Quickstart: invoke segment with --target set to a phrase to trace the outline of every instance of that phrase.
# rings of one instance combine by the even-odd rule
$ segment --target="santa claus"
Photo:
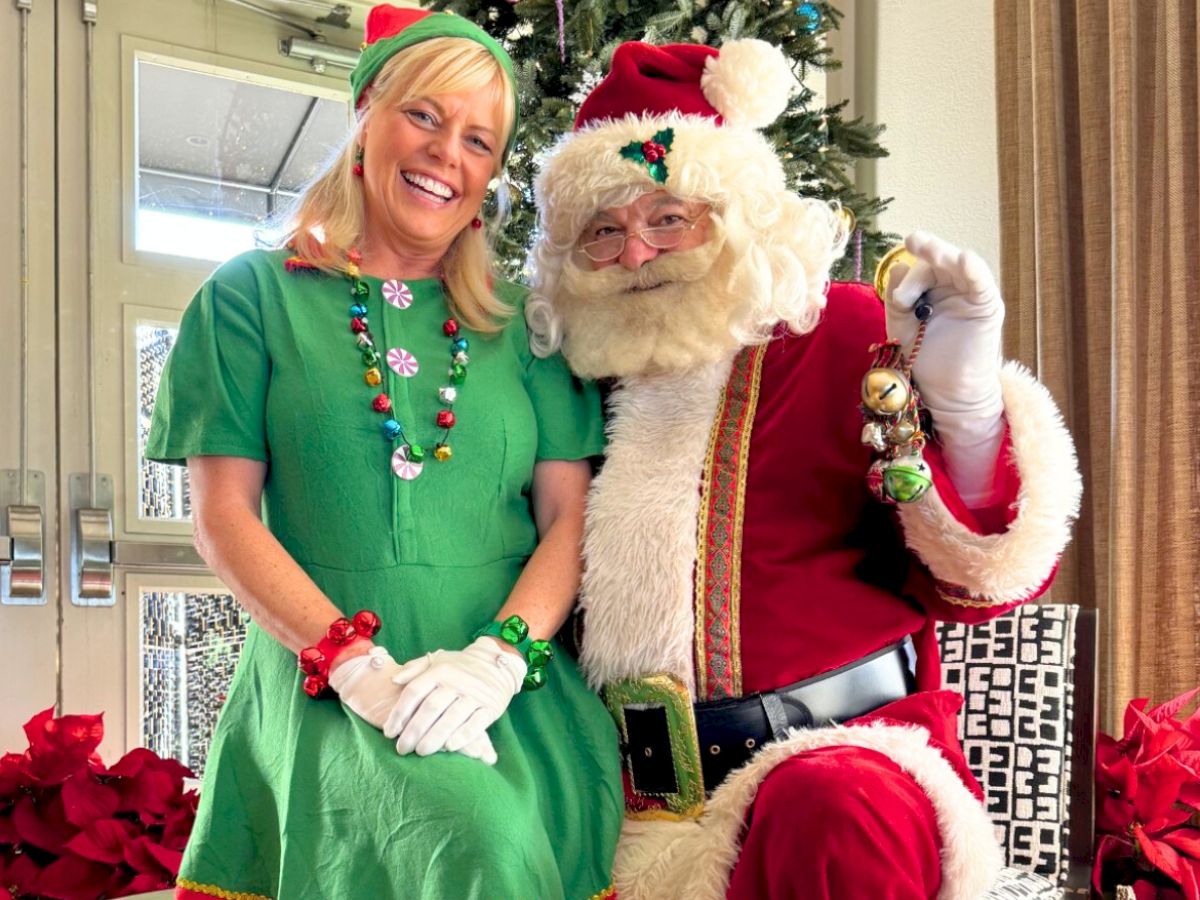
[[[1039,596],[1051,580],[1080,501],[1074,446],[1048,393],[1023,367],[1001,359],[1002,298],[983,260],[929,235],[915,233],[879,290],[828,281],[847,237],[836,208],[789,193],[775,149],[757,131],[782,113],[795,79],[781,53],[763,42],[748,39],[723,46],[625,44],[542,169],[536,188],[542,231],[531,258],[535,285],[526,311],[539,354],[560,350],[582,377],[611,379],[606,460],[588,498],[581,661],[616,717],[625,764],[627,814],[615,879],[622,900],[677,898],[976,898],[987,889],[1000,865],[999,847],[955,735],[959,696],[941,689],[934,621],[980,622]]]

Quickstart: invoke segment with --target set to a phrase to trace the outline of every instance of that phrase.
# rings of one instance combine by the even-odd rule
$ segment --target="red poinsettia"
[[[1116,884],[1131,884],[1138,900],[1200,900],[1200,791],[1200,708],[1185,718],[1178,716],[1200,692],[1198,687],[1147,711],[1147,699],[1131,700],[1124,717],[1124,735],[1118,740],[1100,733],[1097,748],[1097,830],[1099,838],[1092,882],[1097,890]]]
[[[186,767],[143,748],[132,750],[111,768],[106,768],[95,751],[103,737],[102,715],[53,716],[52,708],[36,714],[24,727],[30,746],[23,752],[0,755],[0,900],[43,898],[50,900],[97,900],[172,887],[195,816],[197,793],[184,790],[184,778],[193,775]]]

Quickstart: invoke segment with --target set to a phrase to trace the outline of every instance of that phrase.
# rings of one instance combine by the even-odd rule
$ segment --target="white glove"
[[[403,687],[392,681],[403,669],[382,646],[375,646],[367,654],[349,658],[333,668],[329,676],[330,686],[336,691],[344,705],[361,718],[376,728],[382,730],[389,714],[403,693]],[[460,752],[473,758],[495,761],[495,753],[485,732],[481,740],[455,748]]]
[[[521,689],[528,665],[520,656],[503,649],[493,638],[479,637],[463,651],[438,651],[407,664],[391,680],[404,687],[402,696],[391,711],[383,727],[385,736],[397,738],[397,753],[427,755],[443,750],[455,751],[474,744],[506,710],[511,700]],[[483,761],[495,764],[494,749],[490,758]]]
[[[944,453],[950,477],[968,507],[979,506],[990,496],[999,448],[1005,431],[1004,409],[999,376],[1002,362],[1001,347],[1004,304],[994,277],[985,262],[974,252],[961,250],[933,235],[918,231],[906,237],[905,246],[919,260],[910,267],[901,261],[891,270],[885,300],[888,337],[900,340],[906,357],[910,355],[920,324],[913,311],[922,296],[933,308],[912,374],[924,404],[929,411]]]

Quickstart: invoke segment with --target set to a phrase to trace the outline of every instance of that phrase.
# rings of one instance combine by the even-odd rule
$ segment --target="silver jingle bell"
[[[882,427],[879,423],[874,421],[864,423],[861,433],[860,439],[862,444],[872,447],[876,452],[884,452],[887,448],[887,444]]]

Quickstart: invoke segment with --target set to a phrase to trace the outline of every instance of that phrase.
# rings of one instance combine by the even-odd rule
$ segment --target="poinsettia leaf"
[[[66,843],[66,848],[80,857],[105,864],[116,865],[124,860],[123,846],[138,833],[138,828],[129,821],[109,818],[95,821],[84,830]]]
[[[0,854],[0,882],[9,887],[17,887],[17,896],[35,895],[37,891],[37,883],[41,869],[28,853],[11,854],[6,858],[4,854]]]
[[[61,806],[61,802],[57,796],[42,797],[41,802],[35,803],[33,796],[26,795],[17,802],[12,811],[12,823],[22,843],[26,843],[43,850],[57,854],[61,853],[66,842],[76,833],[77,829],[67,822]]]
[[[110,818],[118,808],[120,800],[119,792],[111,786],[99,783],[86,771],[81,771],[65,781],[62,788],[62,797],[66,818],[73,824],[79,827],[84,827],[95,820]]]
[[[1160,897],[1159,888],[1155,885],[1148,881],[1139,879],[1132,886],[1135,900],[1166,900]]]
[[[93,900],[100,895],[109,880],[111,871],[109,867],[68,853],[55,860],[42,871],[38,879],[37,887],[39,896],[56,900]]]
[[[149,874],[142,873],[136,875],[122,888],[118,891],[114,890],[109,890],[109,896],[118,897],[146,893],[159,890],[168,889],[172,886],[173,880]]]
[[[31,749],[37,749],[44,745],[47,740],[45,733],[45,726],[53,717],[54,707],[52,706],[34,715],[24,724],[23,728]]]
[[[182,852],[169,849],[159,844],[151,842],[147,844],[146,850],[166,869],[171,873],[172,877],[177,876],[182,858]]]
[[[1190,771],[1173,758],[1168,756],[1161,756],[1145,766],[1138,766],[1138,791],[1133,800],[1136,818],[1143,823],[1160,818],[1173,808],[1182,786],[1192,778]]]
[[[1134,849],[1132,843],[1125,839],[1113,834],[1102,834],[1097,845],[1096,855],[1093,867],[1092,882],[1097,894],[1102,892],[1101,880],[1103,868],[1106,861],[1129,858],[1134,855]]]
[[[166,869],[150,849],[154,842],[146,836],[141,836],[125,844],[123,850],[125,862],[136,872],[164,877],[168,874]]]
[[[0,845],[12,845],[20,842],[20,838],[12,821],[11,812],[0,815]]]
[[[1171,846],[1156,840],[1147,835],[1141,826],[1135,824],[1132,830],[1139,849],[1149,864],[1178,882],[1181,878],[1181,862],[1178,854]]]
[[[1161,838],[1164,832],[1184,824],[1192,818],[1192,810],[1176,805],[1155,819],[1145,823],[1145,830],[1153,836]]]
[[[1195,687],[1147,711],[1145,715],[1154,720],[1160,722],[1169,718],[1175,718],[1176,714],[1190,703],[1200,692],[1200,687]]]
[[[1129,702],[1126,708],[1123,725],[1123,735],[1122,740],[1127,741],[1132,739],[1134,730],[1139,727],[1140,721],[1135,713],[1139,713],[1144,710],[1148,702],[1148,698],[1135,698]]]
[[[1181,852],[1195,859],[1200,860],[1200,830],[1193,828],[1180,828],[1163,835],[1160,839]]]

